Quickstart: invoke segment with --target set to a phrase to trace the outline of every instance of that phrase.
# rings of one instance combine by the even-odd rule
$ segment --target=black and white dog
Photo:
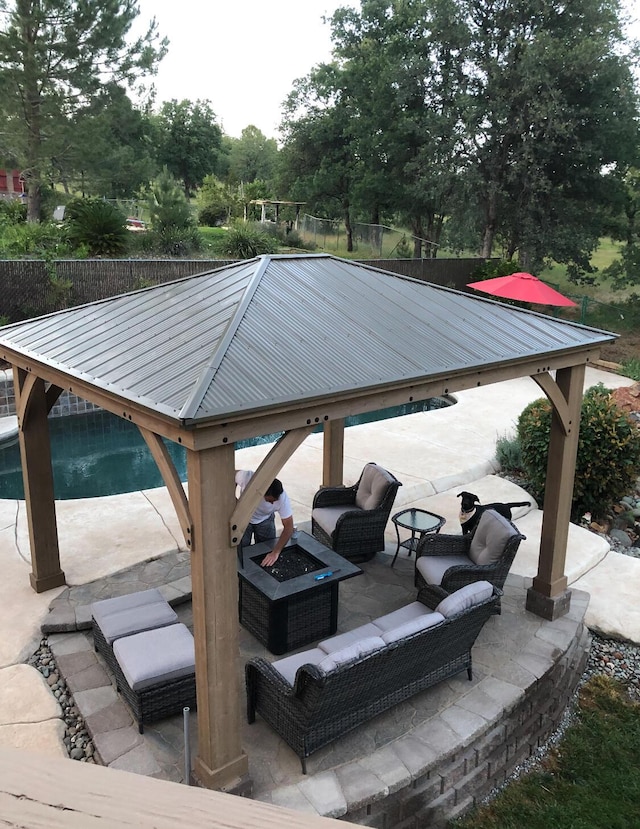
[[[518,507],[531,505],[531,501],[523,502],[511,502],[505,503],[497,502],[480,505],[478,496],[469,492],[463,491],[456,496],[461,498],[460,522],[462,527],[463,534],[468,534],[474,530],[483,512],[488,509],[493,509],[504,517],[510,520],[512,516],[512,509]]]

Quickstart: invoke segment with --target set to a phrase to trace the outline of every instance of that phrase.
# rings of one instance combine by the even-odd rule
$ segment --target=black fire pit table
[[[300,532],[295,540],[291,540],[283,550],[276,564],[265,569],[261,565],[262,558],[274,547],[276,539],[243,548],[243,564],[238,566],[239,586],[239,611],[240,623],[274,654],[279,655],[334,634],[337,630],[338,590],[340,581],[362,574],[360,568],[331,550],[309,534]]]

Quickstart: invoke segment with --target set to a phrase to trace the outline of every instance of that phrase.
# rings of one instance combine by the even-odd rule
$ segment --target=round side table
[[[431,532],[439,532],[446,520],[444,517],[419,508],[410,508],[399,512],[392,516],[397,536],[397,548],[391,566],[393,567],[401,547],[407,549],[409,557],[415,551],[420,540],[424,534]],[[400,526],[411,531],[411,538],[401,542],[399,530]]]

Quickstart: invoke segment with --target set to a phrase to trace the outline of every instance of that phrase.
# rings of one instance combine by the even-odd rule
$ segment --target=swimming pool
[[[50,418],[49,422],[55,498],[59,500],[98,497],[161,487],[164,483],[145,442],[135,424],[103,410],[64,417]],[[0,447],[0,499],[25,499],[19,448],[17,439]],[[350,426],[448,406],[455,402],[450,398],[438,397],[347,418],[345,426]],[[170,441],[165,441],[181,480],[186,481],[186,451],[184,447]],[[283,433],[276,433],[237,443],[236,448],[272,442]]]

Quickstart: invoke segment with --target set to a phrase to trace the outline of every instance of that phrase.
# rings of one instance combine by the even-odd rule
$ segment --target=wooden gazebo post
[[[17,414],[19,425],[19,442],[21,455],[27,517],[31,550],[31,564],[30,583],[35,592],[40,593],[65,584],[65,575],[61,568],[59,551],[49,433],[47,418],[50,405],[44,380],[15,366],[13,370]],[[60,389],[54,387],[50,398],[59,395]]]
[[[188,450],[187,457],[190,508],[194,524],[194,533],[191,563],[193,621],[196,652],[196,679],[198,718],[198,754],[194,762],[194,775],[200,784],[208,788],[240,791],[248,773],[248,759],[241,746],[241,693],[238,666],[239,643],[238,618],[237,557],[229,537],[229,518],[235,507],[235,490],[234,443],[196,451]]]
[[[571,592],[567,588],[567,578],[565,572],[566,552],[570,520],[585,371],[583,364],[557,370],[555,384],[548,373],[534,378],[549,397],[552,407],[552,413],[538,571],[527,593],[526,608],[542,618],[552,620],[566,614],[569,609]]]

